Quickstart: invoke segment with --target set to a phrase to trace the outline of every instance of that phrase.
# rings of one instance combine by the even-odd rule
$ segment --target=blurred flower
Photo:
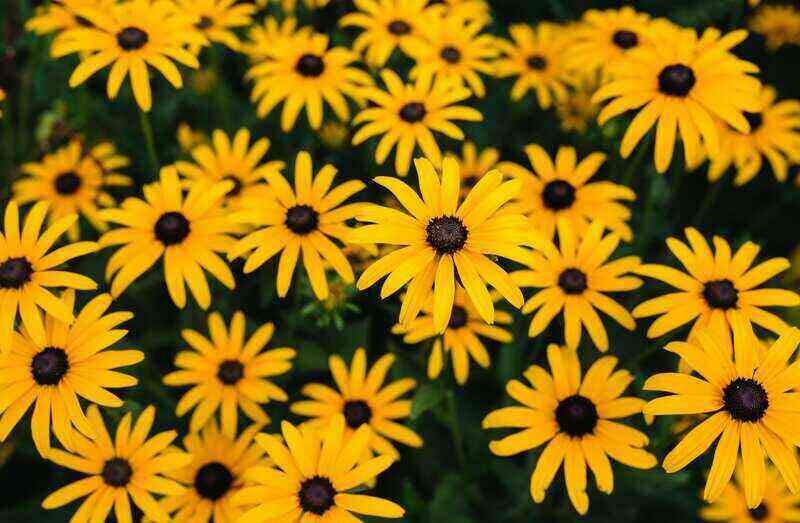
[[[0,89],[0,103],[4,102],[6,99],[6,95],[5,91],[1,88]],[[3,112],[1,106],[0,109],[0,119],[3,115]]]
[[[486,0],[428,0],[429,9],[441,17],[455,17],[487,23],[491,20],[490,11],[490,7]]]
[[[317,133],[321,141],[327,148],[340,150],[348,147],[350,140],[350,130],[347,125],[337,121],[324,122],[323,124]]]
[[[241,42],[231,29],[250,26],[253,22],[252,16],[255,11],[255,6],[247,4],[238,3],[234,0],[175,0],[178,9],[195,20],[194,27],[198,30],[211,42],[219,42],[233,50],[239,50]],[[192,51],[196,54],[200,46],[194,43]]]
[[[219,80],[217,73],[214,69],[207,68],[205,69],[199,69],[193,72],[190,76],[190,86],[192,90],[201,95],[208,95],[214,88],[218,84]]]
[[[574,131],[579,134],[584,134],[590,124],[596,119],[600,108],[599,104],[593,102],[592,98],[598,87],[598,80],[596,75],[581,76],[573,83],[568,91],[567,97],[561,100],[556,100],[555,105],[556,113],[561,123],[562,130],[566,132]]]
[[[767,49],[773,52],[785,45],[800,45],[800,10],[789,3],[788,5],[767,5],[760,7],[750,19],[748,26],[750,30],[765,37]]]
[[[319,301],[312,294],[314,289],[301,288],[301,301],[307,304],[300,309],[301,316],[311,319],[317,328],[327,328],[332,326],[341,332],[347,325],[345,318],[347,314],[357,314],[362,311],[354,302],[357,292],[352,282],[348,283],[335,276],[329,283],[329,295],[325,300]],[[343,249],[343,254],[347,254]]]
[[[470,191],[485,174],[498,168],[499,153],[498,149],[491,147],[487,147],[479,152],[475,144],[469,140],[463,144],[461,157],[451,152],[446,152],[445,155],[454,159],[458,163],[462,181],[461,196],[466,197]]]
[[[307,26],[298,29],[296,18],[289,16],[281,22],[272,17],[267,17],[261,25],[252,25],[248,31],[248,39],[242,43],[241,51],[248,56],[251,62],[255,63],[272,58],[274,54],[274,47],[281,46],[290,46],[293,38],[297,36],[310,37],[313,28]]]
[[[116,0],[54,0],[48,4],[37,7],[34,12],[34,16],[25,23],[25,29],[40,36],[80,27],[90,27],[94,24],[79,14],[81,8],[107,8],[114,4]]]
[[[657,458],[642,448],[650,442],[645,434],[635,429],[611,420],[630,416],[641,412],[644,401],[634,397],[619,397],[633,380],[633,376],[626,370],[613,371],[618,359],[608,356],[596,360],[582,379],[580,362],[574,349],[562,349],[552,343],[546,351],[551,373],[535,364],[523,374],[534,388],[512,379],[506,386],[507,394],[523,405],[502,408],[489,413],[483,420],[483,429],[506,428],[520,428],[524,430],[490,443],[490,450],[497,456],[509,456],[530,450],[548,442],[539,457],[530,482],[531,496],[536,503],[541,503],[558,470],[563,464],[566,487],[569,498],[578,513],[585,514],[589,507],[586,472],[587,466],[592,471],[599,491],[609,494],[613,491],[613,474],[609,457],[633,468],[650,469],[656,465]]]
[[[773,521],[777,523],[800,521],[800,507],[797,506],[800,501],[800,496],[790,493],[785,482],[776,468],[768,466],[765,473],[764,497],[761,504],[754,508],[748,508],[746,501],[746,494],[743,486],[746,482],[744,466],[740,463],[736,467],[735,476],[736,482],[727,485],[718,499],[712,504],[701,508],[699,512],[702,519],[708,521],[721,521],[731,523],[749,523],[760,521],[768,522]]]
[[[183,122],[179,124],[176,135],[177,140],[182,150],[186,152],[190,152],[196,147],[203,144],[208,144],[212,141],[204,132],[193,130],[187,123]]]

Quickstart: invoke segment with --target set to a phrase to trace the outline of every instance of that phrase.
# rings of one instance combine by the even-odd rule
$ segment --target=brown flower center
[[[547,66],[547,60],[544,56],[536,54],[531,56],[527,59],[527,64],[531,69],[539,71],[544,70]]]
[[[294,233],[300,235],[305,235],[317,229],[319,222],[319,215],[317,211],[308,205],[297,205],[287,210],[285,221],[285,225]]]
[[[452,254],[463,248],[468,238],[468,231],[461,220],[454,216],[439,216],[431,219],[426,228],[426,239],[428,244],[435,249],[440,255],[445,254]]]
[[[555,210],[562,210],[571,207],[575,201],[576,197],[576,190],[571,184],[563,180],[555,180],[548,183],[545,187],[542,194],[543,202],[548,209]]]
[[[113,458],[106,461],[101,472],[101,476],[107,485],[114,487],[124,487],[130,482],[133,472],[129,462],[122,458]]]
[[[369,422],[372,416],[372,411],[369,405],[364,400],[352,400],[345,403],[343,411],[347,425],[351,428],[356,429],[365,423]]]
[[[76,193],[81,186],[82,182],[80,177],[74,171],[69,171],[59,175],[55,178],[54,185],[57,193],[63,195],[70,195]]]
[[[5,289],[19,289],[25,284],[30,281],[33,270],[32,264],[24,257],[15,257],[6,260],[0,264],[0,288]]]
[[[559,275],[558,284],[566,294],[574,295],[581,294],[587,289],[587,278],[584,272],[575,268],[570,268],[565,270]]]
[[[452,329],[458,329],[463,327],[467,324],[468,320],[468,316],[467,312],[462,306],[454,305],[452,309],[450,318],[448,326]]]
[[[234,479],[233,475],[227,467],[221,463],[217,462],[210,462],[199,468],[194,479],[194,487],[200,496],[213,501],[219,499],[229,491]]]
[[[149,40],[148,34],[144,31],[135,27],[126,27],[119,32],[116,37],[119,46],[126,51],[131,51],[139,49],[145,46]]]
[[[612,39],[613,43],[620,48],[626,50],[638,46],[638,38],[637,34],[632,31],[626,30],[619,30],[614,33]]]
[[[189,222],[182,213],[173,211],[162,214],[154,226],[154,231],[156,238],[166,246],[174,245],[183,242],[190,232],[191,228]]]
[[[69,370],[69,363],[67,354],[63,349],[54,347],[47,347],[39,352],[33,357],[31,365],[31,372],[36,383],[40,385],[58,385]]]
[[[423,120],[427,112],[424,104],[419,102],[411,102],[404,105],[400,110],[399,114],[401,119],[409,123],[415,123]]]
[[[597,424],[599,418],[596,407],[592,401],[585,397],[580,395],[573,395],[560,401],[556,409],[556,420],[561,430],[571,436],[575,437],[579,437],[593,432]]]
[[[218,379],[227,385],[235,385],[244,375],[244,366],[240,361],[231,359],[229,360],[225,360],[219,364],[217,375]]]
[[[321,56],[308,53],[301,56],[297,63],[295,68],[297,72],[306,77],[317,77],[323,74],[325,68],[325,64]]]
[[[301,507],[304,511],[317,515],[321,515],[328,511],[334,504],[334,499],[337,493],[330,480],[320,476],[315,476],[304,481],[301,485],[299,493],[299,499]]]
[[[461,52],[456,48],[452,46],[446,46],[441,50],[440,55],[442,59],[451,64],[457,64],[461,59]]]
[[[691,68],[682,64],[674,64],[666,67],[662,70],[658,77],[659,89],[662,93],[672,96],[681,97],[685,97],[690,93],[696,82],[695,74]]]
[[[746,422],[754,422],[760,420],[765,414],[769,406],[769,401],[767,393],[761,384],[750,378],[738,378],[725,387],[723,394],[723,399],[724,409],[736,420]]]
[[[725,279],[707,282],[704,286],[703,295],[709,306],[713,308],[727,310],[735,307],[738,302],[738,292],[734,285],[730,280]]]
[[[398,36],[406,35],[411,32],[411,27],[406,21],[400,20],[395,20],[388,24],[388,31],[392,34]]]

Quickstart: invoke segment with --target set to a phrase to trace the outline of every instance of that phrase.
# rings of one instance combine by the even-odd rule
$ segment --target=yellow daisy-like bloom
[[[198,30],[211,42],[219,42],[233,50],[240,50],[241,42],[232,29],[251,26],[253,22],[253,15],[256,9],[255,5],[243,3],[236,3],[236,0],[174,0],[178,8],[195,20],[194,27]],[[200,46],[195,46],[193,50],[197,50]]]
[[[667,266],[655,264],[644,264],[635,269],[638,274],[657,279],[674,287],[678,290],[641,303],[633,311],[633,315],[638,318],[661,315],[649,328],[647,334],[651,338],[659,337],[693,320],[692,332],[705,328],[712,324],[729,324],[736,310],[745,318],[777,334],[790,327],[777,316],[761,308],[767,306],[778,306],[791,307],[800,305],[800,295],[789,290],[756,288],[771,278],[790,267],[790,261],[784,258],[773,258],[751,267],[761,247],[751,242],[745,242],[733,255],[728,241],[718,236],[713,237],[714,253],[704,237],[694,228],[686,228],[685,232],[689,245],[675,238],[667,238],[667,246],[685,268],[686,273]]]
[[[683,143],[686,165],[694,165],[702,153],[701,142],[712,156],[720,149],[718,128],[714,119],[719,118],[740,132],[749,132],[750,126],[743,113],[747,111],[755,112],[759,111],[761,83],[749,74],[758,72],[758,66],[734,56],[729,50],[747,38],[747,31],[739,30],[723,35],[716,29],[708,29],[699,37],[693,29],[671,29],[654,32],[653,45],[630,50],[614,72],[614,79],[601,87],[593,97],[594,102],[610,101],[599,113],[598,122],[602,125],[609,120],[629,111],[638,110],[621,141],[620,153],[626,159],[652,127],[656,125],[655,142],[655,165],[658,172],[666,172],[671,162],[678,132]]]
[[[608,356],[601,358],[593,364],[582,378],[580,362],[575,351],[550,345],[547,351],[550,373],[534,364],[523,375],[533,385],[533,389],[514,379],[506,385],[507,394],[523,405],[502,408],[489,413],[483,421],[483,429],[504,428],[523,428],[521,431],[490,443],[490,450],[497,456],[509,456],[530,450],[548,442],[539,457],[531,478],[530,487],[531,497],[540,504],[563,462],[567,493],[575,509],[581,514],[588,512],[589,500],[587,493],[587,465],[593,474],[599,491],[609,494],[613,491],[613,474],[609,458],[631,467],[648,470],[657,464],[656,458],[642,448],[648,444],[648,438],[644,433],[613,420],[638,414],[645,402],[635,397],[620,397],[634,377],[626,370],[613,371],[618,359]]]
[[[50,453],[50,426],[58,440],[66,449],[75,450],[76,444],[73,427],[89,438],[95,438],[94,433],[79,403],[78,396],[107,407],[121,407],[122,400],[106,389],[135,386],[137,379],[112,369],[132,365],[144,359],[144,354],[137,350],[105,350],[127,335],[127,330],[115,328],[134,316],[128,312],[105,314],[111,303],[111,297],[104,293],[90,301],[77,316],[73,324],[69,325],[48,314],[44,320],[46,335],[43,343],[35,342],[24,328],[14,335],[7,350],[0,354],[0,373],[2,377],[2,402],[0,406],[0,441],[4,441],[23,415],[35,403],[31,423],[32,437],[37,449],[44,458]],[[66,290],[62,298],[64,306],[71,314],[75,297],[74,291]]]
[[[325,430],[336,416],[343,415],[346,423],[345,433],[346,437],[363,426],[369,427],[369,451],[358,457],[358,462],[363,463],[370,460],[373,454],[390,456],[396,460],[400,458],[400,454],[391,441],[395,441],[414,448],[422,447],[423,441],[417,433],[396,421],[408,417],[411,409],[411,401],[400,397],[416,388],[416,380],[409,378],[394,381],[384,386],[386,376],[396,357],[386,353],[368,370],[366,352],[362,347],[355,351],[349,371],[343,359],[336,355],[330,357],[329,364],[338,391],[319,383],[306,384],[300,391],[311,400],[297,401],[291,405],[291,413],[313,418],[302,425],[315,430]]]
[[[426,8],[427,0],[355,0],[354,3],[359,11],[343,16],[339,22],[341,27],[355,27],[363,29],[353,43],[353,50],[364,55],[366,62],[375,67],[382,67],[391,56],[395,49],[413,36],[418,35],[421,27],[425,25],[430,13]]]
[[[760,505],[754,508],[748,508],[744,491],[741,486],[744,485],[744,468],[740,463],[736,468],[735,474],[736,484],[728,484],[718,499],[711,505],[701,508],[699,512],[701,518],[706,521],[719,521],[731,523],[751,523],[755,522],[776,523],[800,522],[800,495],[790,493],[779,473],[774,467],[768,466],[765,473],[766,478],[763,499]]]
[[[387,518],[401,518],[404,514],[403,507],[382,498],[347,492],[368,483],[392,465],[392,456],[382,455],[359,465],[359,458],[367,452],[371,434],[369,426],[363,426],[348,437],[344,416],[337,415],[323,433],[299,429],[287,422],[282,423],[283,441],[278,435],[260,434],[256,436],[256,442],[265,449],[276,466],[259,466],[251,468],[245,475],[254,485],[245,487],[234,496],[233,502],[242,505],[258,504],[239,519],[237,523],[261,523],[265,521],[280,521],[286,523],[295,523],[313,521],[362,521],[352,513]]]
[[[268,41],[267,47],[251,51],[251,56],[258,56],[260,61],[250,68],[246,76],[254,82],[251,98],[257,105],[257,115],[265,118],[279,103],[284,102],[281,118],[281,126],[284,131],[292,130],[301,110],[305,107],[309,125],[316,130],[322,125],[324,112],[323,100],[341,121],[350,120],[350,109],[345,96],[357,101],[361,99],[360,89],[373,84],[372,76],[352,65],[359,58],[356,53],[344,47],[329,48],[329,39],[327,35],[302,30],[289,37],[285,37],[278,45]]]
[[[246,320],[243,312],[237,311],[233,316],[228,329],[220,313],[211,313],[208,317],[208,327],[210,339],[191,329],[182,330],[182,336],[192,349],[179,352],[175,359],[175,365],[181,369],[165,375],[164,384],[172,386],[193,386],[181,399],[176,408],[176,415],[181,417],[194,408],[190,423],[190,431],[198,432],[215,413],[219,409],[222,432],[232,438],[236,433],[239,407],[251,420],[261,424],[269,424],[269,417],[259,405],[267,403],[271,400],[288,401],[287,394],[267,378],[286,373],[292,366],[296,351],[290,348],[264,350],[274,334],[274,324],[265,322],[245,341]]]
[[[458,384],[463,385],[468,381],[470,357],[481,367],[487,369],[491,363],[489,354],[480,338],[484,337],[502,343],[509,343],[513,341],[513,335],[507,329],[486,323],[472,304],[462,287],[457,286],[452,313],[446,329],[441,336],[433,324],[433,310],[434,300],[432,296],[422,308],[422,314],[405,327],[399,324],[393,327],[392,333],[404,335],[403,341],[408,344],[415,344],[428,339],[435,338],[428,361],[427,374],[430,379],[438,378],[444,366],[444,354],[449,352],[452,359],[453,373]],[[510,326],[513,322],[512,315],[504,311],[495,311],[495,324]]]
[[[566,98],[555,102],[556,113],[561,123],[562,130],[566,132],[574,131],[581,134],[585,133],[591,123],[595,121],[600,109],[599,105],[593,102],[592,98],[598,86],[598,78],[595,74],[587,77],[582,77],[572,85]]]
[[[539,105],[544,109],[548,108],[556,101],[564,100],[568,95],[565,85],[566,73],[564,62],[564,54],[569,44],[563,28],[551,23],[543,22],[534,27],[524,24],[512,24],[508,30],[514,42],[498,39],[497,45],[505,56],[495,62],[496,74],[501,77],[517,76],[511,92],[512,100],[521,100],[531,89],[536,92]]]
[[[69,87],[76,87],[105,67],[112,65],[107,84],[107,94],[110,99],[115,99],[126,76],[130,76],[134,96],[140,108],[146,112],[153,107],[148,65],[160,72],[175,88],[180,89],[183,84],[181,74],[173,60],[191,68],[199,68],[197,57],[186,49],[187,45],[204,45],[207,41],[204,36],[192,26],[192,17],[176,9],[173,2],[162,0],[129,0],[98,8],[80,8],[77,13],[93,25],[86,27],[82,26],[61,33],[52,46],[51,53],[53,57],[58,58],[74,53],[84,53],[81,62],[69,79]]]
[[[755,337],[750,323],[740,314],[734,313],[731,320],[732,340],[727,329],[706,329],[696,332],[689,342],[673,342],[665,346],[667,350],[680,356],[698,376],[680,373],[663,373],[652,376],[645,382],[644,389],[671,393],[648,402],[644,409],[645,415],[677,415],[710,413],[708,417],[684,436],[663,460],[663,467],[668,474],[680,470],[700,456],[719,438],[703,495],[705,501],[712,502],[719,498],[732,476],[740,449],[744,470],[742,486],[748,508],[757,508],[763,499],[766,484],[765,457],[769,457],[793,493],[800,492],[800,470],[794,449],[799,439],[795,421],[800,410],[796,392],[788,392],[800,386],[800,363],[787,364],[800,340],[800,331],[795,328],[785,331],[769,349],[763,359],[759,359],[759,342]]]
[[[530,218],[533,226],[537,228],[548,238],[554,238],[557,220],[566,219],[576,234],[583,237],[591,221],[600,220],[626,242],[632,240],[633,234],[627,222],[631,216],[631,211],[621,203],[635,200],[636,194],[628,187],[608,181],[589,182],[605,161],[606,155],[602,153],[592,153],[578,163],[575,148],[564,146],[559,148],[554,162],[545,150],[536,143],[526,146],[525,151],[533,170],[529,170],[513,162],[503,162],[498,166],[500,170],[522,181],[523,188],[511,207]]]
[[[296,18],[289,16],[280,22],[272,17],[267,17],[262,24],[253,25],[248,31],[248,38],[242,45],[242,52],[246,54],[253,63],[272,58],[275,46],[291,46],[293,41],[296,36],[310,37],[313,28],[307,26],[298,29]]]
[[[190,152],[197,147],[203,144],[207,144],[211,142],[208,136],[204,132],[195,130],[185,122],[179,124],[176,134],[176,138],[181,148],[185,152]]]
[[[186,489],[176,481],[166,478],[163,474],[182,468],[192,461],[192,455],[177,451],[165,451],[177,436],[176,431],[164,431],[148,439],[155,417],[155,408],[151,406],[145,408],[134,424],[130,412],[125,415],[117,426],[115,438],[112,440],[99,411],[94,405],[88,409],[88,420],[95,436],[92,441],[76,434],[76,450],[75,454],[52,448],[49,459],[61,466],[83,473],[86,477],[69,484],[50,494],[42,503],[44,509],[56,509],[81,498],[86,498],[72,517],[71,522],[106,521],[113,507],[116,521],[123,523],[133,522],[132,501],[150,521],[165,523],[172,521],[167,513],[155,499],[152,494],[179,495]]]
[[[598,221],[593,221],[579,241],[570,224],[562,218],[557,225],[559,245],[547,242],[538,247],[542,254],[534,253],[529,264],[530,269],[512,273],[513,280],[522,287],[531,287],[541,289],[526,302],[522,310],[526,315],[535,311],[529,330],[530,338],[539,335],[563,309],[565,339],[567,346],[574,349],[579,345],[583,326],[599,350],[606,351],[609,347],[608,335],[601,319],[595,309],[601,311],[629,330],[636,328],[634,319],[626,309],[605,293],[631,291],[640,287],[643,281],[629,274],[641,264],[638,256],[629,256],[606,262],[620,243],[620,236],[614,233],[603,236],[603,223]]]
[[[79,290],[93,290],[98,286],[88,277],[73,272],[57,270],[59,266],[72,259],[97,251],[98,245],[94,242],[79,242],[70,244],[49,252],[54,244],[79,218],[73,214],[57,220],[42,233],[41,230],[49,207],[47,202],[37,202],[28,213],[21,230],[18,205],[12,200],[5,208],[3,232],[0,236],[0,347],[8,347],[11,340],[18,309],[24,327],[33,341],[43,346],[47,338],[44,324],[39,313],[40,309],[69,325],[75,320],[72,311],[59,299],[50,292],[47,288],[69,288]]]
[[[497,168],[500,154],[497,148],[489,147],[479,151],[474,143],[470,141],[467,141],[463,144],[461,156],[451,153],[445,153],[445,155],[454,158],[458,163],[462,181],[461,197],[466,197],[470,191],[485,174]]]
[[[252,272],[280,252],[277,274],[277,293],[284,298],[289,290],[298,259],[302,250],[302,261],[314,292],[320,300],[327,299],[329,292],[323,259],[347,282],[351,283],[355,279],[352,267],[338,245],[331,241],[331,237],[344,242],[352,230],[344,223],[355,216],[362,204],[339,205],[345,200],[364,188],[364,184],[357,180],[351,180],[331,189],[331,185],[337,172],[334,166],[327,164],[314,176],[311,155],[303,150],[297,156],[294,168],[294,190],[278,171],[267,172],[266,177],[275,197],[257,202],[258,206],[246,209],[238,215],[237,220],[260,227],[237,242],[228,252],[229,260],[244,255],[247,259],[243,269],[245,274]]]
[[[226,202],[234,208],[241,207],[248,201],[259,199],[264,198],[267,187],[263,182],[267,175],[275,175],[286,166],[283,161],[272,161],[261,163],[270,146],[270,139],[262,138],[250,144],[250,132],[242,127],[231,140],[222,130],[215,130],[212,134],[212,144],[200,144],[192,148],[190,153],[194,162],[180,161],[174,163],[178,173],[187,179],[189,188],[196,183],[205,183],[211,185],[218,182],[228,180],[233,182],[233,188],[226,195]]]
[[[49,222],[51,223],[65,216],[78,213],[85,217],[96,230],[104,231],[108,228],[106,222],[99,216],[99,207],[107,207],[116,205],[116,201],[105,189],[109,187],[132,185],[131,178],[114,171],[130,164],[129,159],[118,154],[113,144],[106,142],[86,150],[79,140],[73,139],[70,143],[51,154],[45,155],[40,162],[30,162],[21,166],[21,171],[28,175],[15,182],[12,187],[14,198],[21,205],[31,202],[44,201],[50,203]],[[71,241],[77,241],[80,235],[80,225],[77,221],[68,229],[68,236]]]
[[[460,197],[461,185],[458,163],[451,158],[444,158],[441,180],[430,161],[420,158],[415,161],[422,198],[410,187],[394,177],[379,177],[374,180],[393,193],[408,214],[393,208],[376,205],[365,206],[357,219],[371,224],[358,228],[351,236],[351,242],[396,245],[401,247],[380,258],[363,272],[357,283],[358,290],[363,290],[388,275],[379,293],[384,299],[407,285],[408,289],[402,301],[399,322],[407,327],[434,293],[433,320],[436,332],[444,332],[450,320],[455,298],[455,287],[457,277],[484,321],[491,324],[495,318],[494,304],[485,283],[489,284],[518,309],[524,302],[521,291],[506,272],[487,256],[498,256],[524,263],[531,254],[520,246],[529,241],[528,220],[521,215],[498,212],[520,191],[520,181],[504,181],[501,173],[496,170],[485,174],[462,202]]]
[[[114,3],[114,0],[55,0],[48,5],[41,6],[36,9],[33,16],[25,23],[25,29],[41,36],[92,24],[87,20],[80,16],[76,11],[82,8],[91,7],[106,7]]]
[[[499,53],[495,37],[489,34],[480,34],[487,22],[479,20],[468,20],[454,16],[432,17],[430,21],[419,26],[419,36],[413,36],[407,39],[401,44],[402,48],[416,63],[410,72],[410,78],[439,77],[458,86],[466,84],[477,97],[485,97],[486,90],[479,73],[490,75],[494,73],[494,66],[492,61]]]
[[[172,515],[171,521],[178,523],[236,523],[243,512],[241,508],[231,502],[233,496],[245,486],[245,471],[263,462],[264,449],[254,442],[254,437],[261,430],[261,425],[253,424],[237,437],[229,436],[219,431],[216,423],[213,419],[199,433],[189,434],[183,440],[184,447],[193,459],[186,467],[165,473],[165,475],[190,487],[184,493],[166,496],[160,503],[163,508]]]
[[[766,48],[773,52],[785,45],[800,45],[800,11],[792,5],[764,5],[749,20],[748,26],[751,31],[763,35],[766,40]]]
[[[441,165],[442,157],[441,150],[432,132],[436,131],[456,140],[465,140],[464,132],[453,123],[453,120],[480,121],[484,118],[476,109],[462,105],[453,105],[469,98],[471,94],[468,88],[455,86],[441,79],[433,81],[428,77],[421,77],[413,84],[404,84],[398,75],[390,69],[383,69],[380,74],[387,90],[368,88],[363,91],[364,96],[378,106],[363,109],[353,120],[354,125],[365,124],[353,136],[352,145],[359,145],[374,136],[383,135],[375,150],[375,161],[382,165],[396,144],[395,169],[398,175],[404,176],[408,173],[415,148],[417,144],[425,156],[437,166]]]
[[[164,277],[169,294],[176,306],[183,309],[186,304],[186,284],[200,306],[207,310],[211,301],[210,289],[203,268],[229,289],[235,288],[234,277],[228,265],[217,253],[226,252],[235,240],[230,235],[237,227],[222,210],[223,199],[235,184],[228,180],[213,185],[195,183],[184,197],[176,170],[172,166],[161,169],[159,181],[143,186],[144,200],[137,198],[127,198],[119,208],[101,210],[101,217],[122,227],[105,233],[98,242],[104,247],[122,245],[110,258],[106,267],[106,278],[111,280],[111,294],[117,298],[133,282],[163,257]]]
[[[487,23],[491,20],[490,11],[490,7],[486,0],[429,0],[430,10],[442,17],[455,17]]]
[[[721,123],[721,146],[718,154],[711,158],[711,163],[708,174],[710,180],[717,181],[733,165],[736,170],[735,185],[743,185],[755,177],[761,170],[764,157],[768,162],[776,179],[782,182],[788,178],[789,164],[800,163],[800,100],[787,100],[776,102],[777,93],[772,87],[765,87],[761,95],[761,109],[757,112],[743,114],[750,124],[750,133],[740,133]]]

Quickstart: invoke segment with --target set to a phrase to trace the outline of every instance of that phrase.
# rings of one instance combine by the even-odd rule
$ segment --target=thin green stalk
[[[721,191],[722,184],[721,180],[713,183],[712,189],[706,193],[706,196],[692,222],[693,225],[700,226],[708,211],[712,208],[718,197]]]
[[[465,456],[463,434],[458,420],[456,400],[454,392],[451,390],[447,392],[446,399],[446,406],[448,422],[453,436],[453,441],[459,466],[463,469],[466,467],[466,460]]]
[[[144,111],[140,109],[139,112],[142,131],[145,138],[148,156],[157,177],[160,168],[160,164],[156,150],[153,132],[149,117]]]

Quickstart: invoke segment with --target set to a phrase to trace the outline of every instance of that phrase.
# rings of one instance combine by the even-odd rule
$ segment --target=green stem
[[[701,225],[703,220],[708,212],[713,206],[717,199],[721,191],[722,183],[721,181],[716,181],[713,185],[712,189],[708,191],[697,213],[692,222],[692,224],[698,227]]]
[[[145,138],[148,155],[157,178],[160,164],[156,150],[153,132],[149,117],[141,108],[139,111],[141,128]]]
[[[466,466],[466,460],[465,456],[463,436],[460,425],[458,421],[457,408],[455,396],[454,392],[451,390],[447,392],[446,401],[447,417],[453,437],[456,454],[459,465],[463,470]]]

